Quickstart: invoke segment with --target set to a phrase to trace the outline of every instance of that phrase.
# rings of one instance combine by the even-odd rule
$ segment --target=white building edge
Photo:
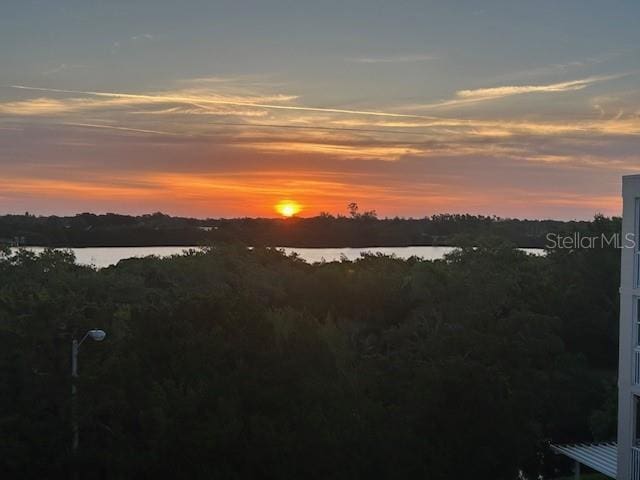
[[[622,227],[623,239],[632,239],[634,244],[622,249],[621,266],[619,358],[618,399],[618,459],[617,478],[623,480],[640,480],[640,450],[638,442],[640,432],[638,427],[640,418],[640,338],[640,205],[640,175],[623,176],[623,218]]]
[[[620,293],[618,394],[618,424],[617,443],[597,444],[551,445],[553,450],[571,458],[576,462],[576,479],[580,476],[580,464],[585,465],[607,476],[621,480],[640,480],[640,175],[623,176],[622,188],[623,206]]]

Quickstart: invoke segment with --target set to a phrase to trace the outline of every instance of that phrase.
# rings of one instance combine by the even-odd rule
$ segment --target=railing
[[[631,480],[640,480],[640,448],[636,447],[631,447]]]

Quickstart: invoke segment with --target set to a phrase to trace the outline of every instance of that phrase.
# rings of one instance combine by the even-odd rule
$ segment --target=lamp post
[[[71,356],[71,375],[72,379],[71,392],[71,405],[72,409],[71,413],[72,425],[72,452],[75,457],[77,452],[79,441],[79,430],[77,414],[76,383],[76,379],[78,376],[78,354],[79,348],[84,341],[88,337],[95,341],[99,342],[105,339],[106,334],[103,330],[93,329],[88,331],[79,342],[75,337],[72,341]]]

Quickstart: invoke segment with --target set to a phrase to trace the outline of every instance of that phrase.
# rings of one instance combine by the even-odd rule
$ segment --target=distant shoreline
[[[252,219],[248,218],[203,220],[158,214],[135,216],[109,214],[104,215],[84,214],[69,217],[38,217],[29,214],[0,216],[0,245],[60,248],[121,248],[170,246],[177,247],[201,246],[236,243],[246,245],[294,248],[353,248],[450,247],[479,244],[486,239],[497,239],[522,248],[545,248],[548,234],[572,234],[576,232],[588,233],[603,216],[590,221],[524,220],[462,214],[444,214],[418,219],[380,219],[371,214],[358,214],[336,217],[328,215],[309,218],[267,219]]]
[[[454,251],[456,247],[446,246],[410,246],[406,247],[372,247],[312,248],[268,247],[284,251],[288,255],[294,254],[299,258],[310,264],[329,262],[340,262],[344,260],[354,261],[360,258],[365,254],[391,256],[403,260],[414,258],[430,261],[443,259],[446,255]],[[183,255],[186,251],[201,248],[197,246],[184,246],[123,247],[104,247],[60,248],[72,252],[78,264],[92,266],[96,268],[103,268],[115,265],[122,261],[136,258],[157,257],[164,258],[176,255]],[[520,249],[527,253],[539,256],[545,255],[546,251],[539,249]],[[28,246],[23,248],[37,254],[43,251],[46,247]],[[19,247],[14,247],[11,251],[16,252]]]

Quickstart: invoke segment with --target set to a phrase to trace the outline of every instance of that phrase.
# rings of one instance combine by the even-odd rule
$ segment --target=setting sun
[[[289,200],[284,200],[275,205],[275,210],[284,217],[291,217],[295,215],[301,211],[301,206],[297,202]]]

